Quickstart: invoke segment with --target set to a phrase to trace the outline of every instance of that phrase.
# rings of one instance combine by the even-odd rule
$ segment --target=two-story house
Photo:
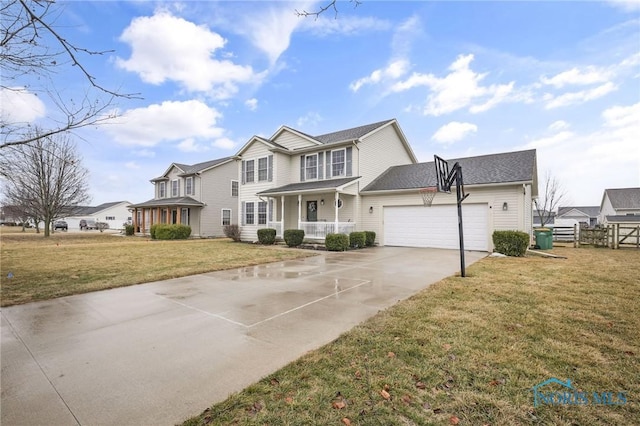
[[[640,186],[633,188],[621,188],[605,189],[600,206],[599,222],[604,225],[612,224],[616,223],[628,225],[635,225],[640,224]]]
[[[390,166],[417,163],[416,158],[396,120],[392,119],[317,136],[312,136],[283,125],[268,139],[255,136],[246,143],[237,154],[240,188],[239,222],[242,226],[242,240],[257,240],[257,229],[268,227],[276,229],[278,237],[287,229],[303,229],[307,239],[324,239],[328,233],[348,233],[357,229],[362,208],[360,191]]]
[[[185,224],[192,228],[192,236],[209,237],[224,236],[223,227],[228,224],[236,224],[239,189],[237,165],[233,157],[226,157],[191,165],[172,163],[162,175],[150,180],[154,185],[154,198],[145,202],[128,206],[132,210],[133,223],[137,233],[148,233],[152,224]]]

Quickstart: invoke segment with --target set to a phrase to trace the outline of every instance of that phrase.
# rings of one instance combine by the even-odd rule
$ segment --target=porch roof
[[[307,182],[294,183],[270,189],[257,193],[257,195],[275,196],[276,195],[289,195],[297,193],[312,192],[320,192],[324,190],[339,190],[343,187],[354,182],[361,178],[358,176],[356,177],[352,177],[337,179],[322,180]]]
[[[134,204],[127,206],[130,208],[144,208],[163,207],[180,206],[199,207],[203,207],[206,205],[190,197],[173,197],[171,198],[153,199],[146,201],[142,203]]]

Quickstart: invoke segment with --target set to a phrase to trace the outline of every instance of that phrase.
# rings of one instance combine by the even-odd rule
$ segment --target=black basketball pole
[[[461,277],[465,277],[465,263],[464,244],[463,229],[462,206],[462,202],[466,197],[462,195],[462,174],[461,167],[456,163],[455,167],[456,169],[455,173],[456,179],[456,187],[457,203],[458,221],[459,239],[460,257]]]

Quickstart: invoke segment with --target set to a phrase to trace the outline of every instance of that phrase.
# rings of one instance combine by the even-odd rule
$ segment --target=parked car
[[[81,219],[79,223],[80,230],[94,230],[98,229],[97,225],[95,221],[91,219]]]
[[[59,220],[54,222],[54,231],[59,230],[67,231],[68,230],[68,226],[67,222],[62,220]]]

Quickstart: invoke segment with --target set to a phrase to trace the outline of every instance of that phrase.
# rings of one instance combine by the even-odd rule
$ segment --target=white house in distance
[[[243,240],[254,241],[259,228],[275,228],[279,236],[285,229],[304,229],[306,239],[323,240],[328,233],[362,230],[376,231],[378,244],[417,247],[458,248],[456,198],[450,194],[436,194],[431,207],[424,207],[420,189],[436,186],[434,163],[419,164],[397,121],[392,119],[349,129],[313,136],[283,125],[269,138],[254,136],[237,153],[239,180],[239,220]],[[491,235],[494,230],[519,230],[532,234],[532,198],[537,196],[537,167],[535,149],[450,160],[450,165],[457,161],[462,165],[466,192],[471,195],[462,203],[466,249],[492,251]]]
[[[101,204],[97,206],[79,206],[75,207],[72,214],[66,217],[59,219],[67,221],[69,230],[80,230],[79,222],[83,219],[106,223],[109,225],[109,229],[122,229],[125,223],[132,220],[131,214],[128,208],[130,202],[126,201],[115,201]]]
[[[640,225],[640,188],[616,188],[614,189],[605,189],[601,203],[599,219],[602,225],[615,224]]]
[[[598,223],[598,219],[600,211],[600,206],[580,206],[572,207],[568,206],[566,207],[558,207],[558,211],[555,217],[555,226],[566,227],[577,225],[580,226],[586,226],[593,229]]]

